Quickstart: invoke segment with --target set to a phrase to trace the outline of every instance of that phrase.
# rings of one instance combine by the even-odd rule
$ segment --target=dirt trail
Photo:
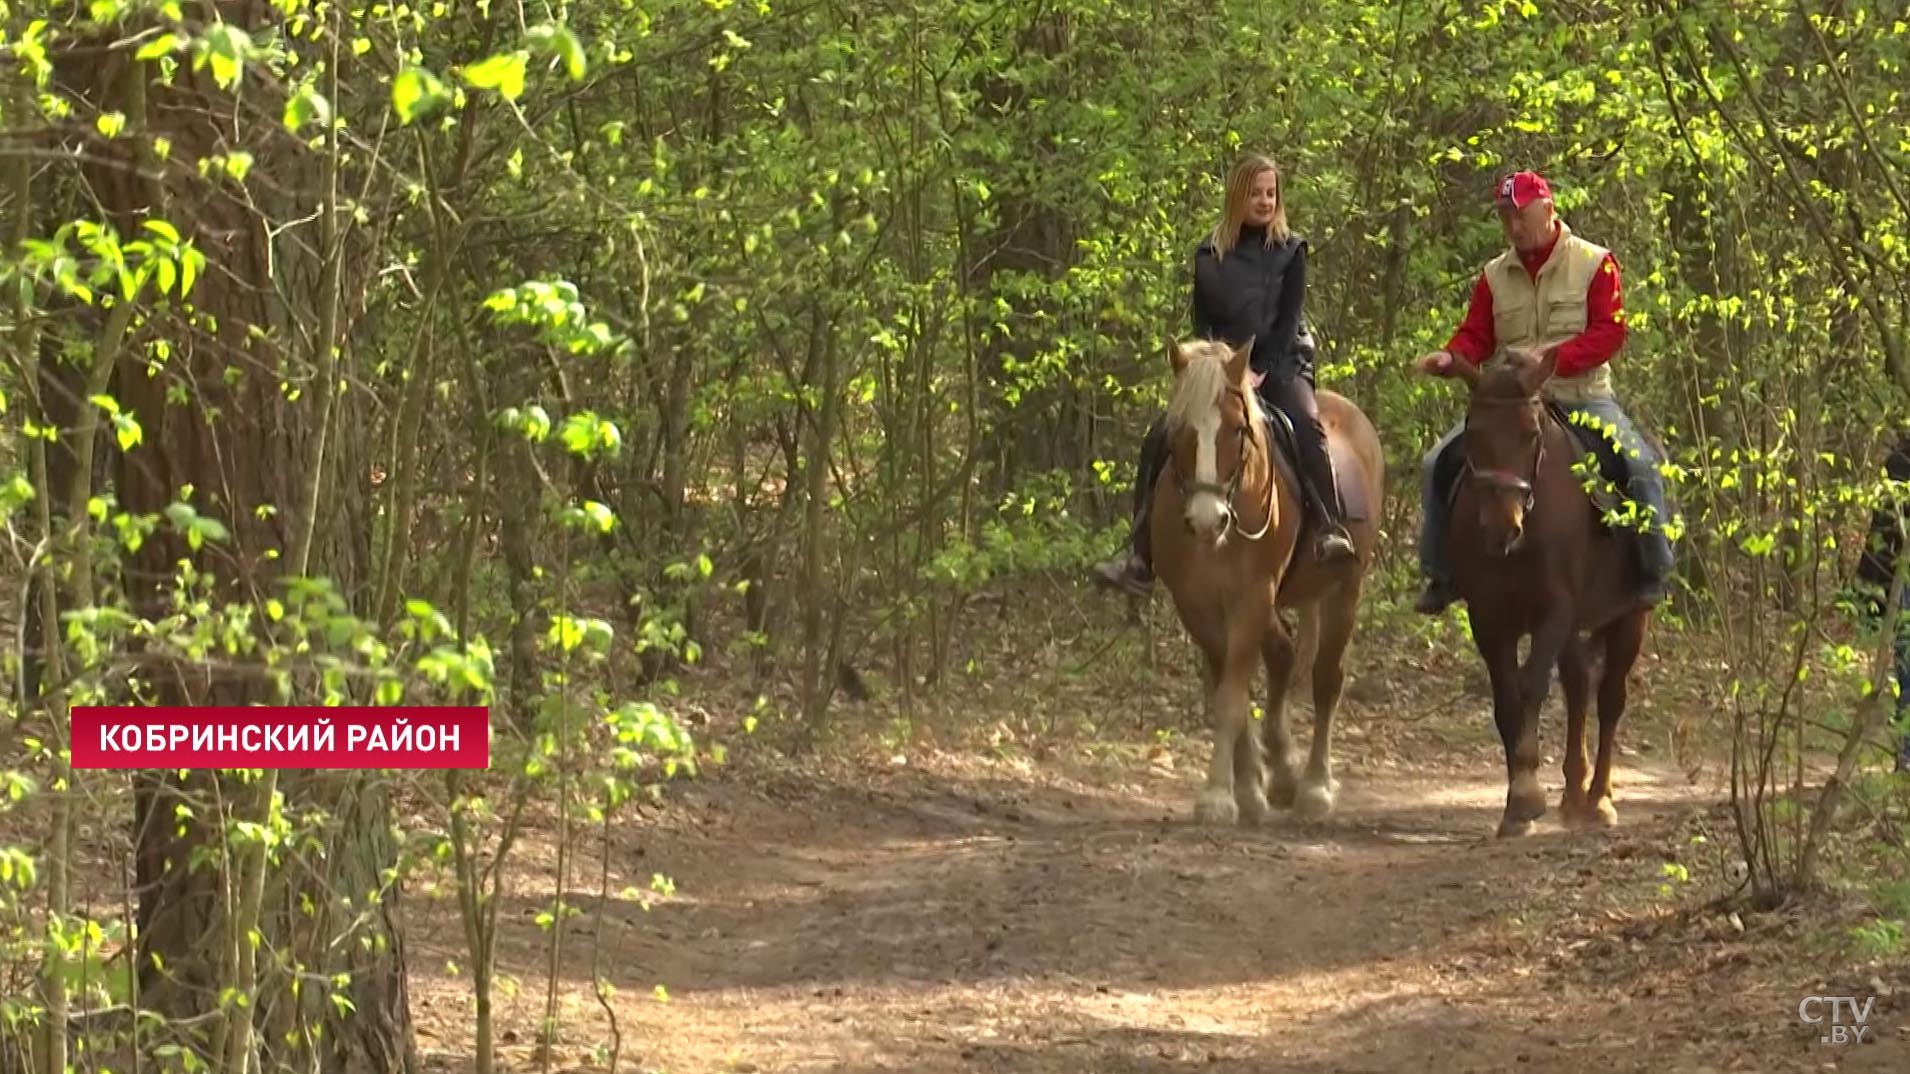
[[[824,776],[787,769],[726,772],[676,789],[665,815],[615,838],[607,904],[598,914],[596,846],[581,850],[585,913],[565,936],[567,1039],[553,1054],[553,1070],[602,1069],[608,1024],[590,992],[591,959],[616,986],[624,1071],[894,1072],[1363,1071],[1677,1071],[1906,1071],[1910,1058],[1899,972],[1871,1016],[1870,1045],[1833,1049],[1797,1021],[1798,1000],[1817,991],[1868,993],[1871,971],[1804,959],[1787,920],[1676,916],[1659,890],[1665,861],[1698,862],[1725,840],[1694,846],[1689,837],[1719,796],[1667,766],[1630,756],[1619,773],[1618,832],[1567,834],[1552,815],[1525,841],[1492,840],[1503,792],[1496,744],[1426,742],[1409,770],[1342,748],[1342,802],[1334,818],[1308,827],[1283,814],[1260,831],[1196,829],[1185,820],[1199,779],[1200,745],[1125,762],[1025,763],[928,754]],[[414,908],[418,997],[434,1067],[469,1069],[463,981],[444,977],[442,959],[458,957],[454,916],[430,926]],[[527,880],[502,961],[525,985],[501,1013],[509,1069],[530,1069],[547,941],[529,922],[551,890]],[[677,889],[647,911],[615,892],[664,871]]]

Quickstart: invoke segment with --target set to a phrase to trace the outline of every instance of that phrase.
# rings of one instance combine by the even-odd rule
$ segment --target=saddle
[[[1306,469],[1301,465],[1296,431],[1289,416],[1277,407],[1267,405],[1264,409],[1271,453],[1278,464],[1284,466],[1303,489],[1340,504],[1343,522],[1350,523],[1368,518],[1369,505],[1363,488],[1356,482],[1348,482],[1347,475],[1357,472],[1358,463],[1349,446],[1329,435],[1325,442],[1333,472],[1334,488],[1316,489],[1306,476]],[[1303,523],[1303,533],[1313,527],[1309,519]]]
[[[1586,491],[1598,513],[1601,528],[1609,529],[1611,525],[1605,518],[1606,514],[1622,509],[1621,491],[1627,487],[1630,477],[1630,462],[1600,430],[1574,421],[1571,412],[1555,401],[1548,399],[1544,403],[1548,412],[1566,431],[1578,450],[1577,459],[1588,453],[1595,458],[1601,480]],[[1463,430],[1436,465],[1434,479],[1440,496],[1449,509],[1456,500],[1460,486],[1459,478],[1470,468],[1460,449],[1464,434]]]

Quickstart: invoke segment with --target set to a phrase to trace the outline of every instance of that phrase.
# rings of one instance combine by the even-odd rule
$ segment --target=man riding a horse
[[[1665,528],[1670,519],[1655,450],[1639,433],[1613,392],[1609,363],[1626,342],[1618,266],[1612,252],[1577,235],[1556,214],[1548,181],[1533,171],[1521,171],[1500,181],[1494,199],[1510,248],[1489,262],[1476,280],[1466,318],[1444,349],[1422,356],[1415,364],[1420,373],[1455,376],[1459,360],[1478,367],[1517,350],[1556,361],[1556,373],[1545,385],[1545,396],[1580,421],[1591,418],[1618,442],[1630,497],[1639,507],[1640,601],[1651,607],[1665,600],[1674,556]],[[1427,584],[1415,607],[1423,614],[1438,614],[1455,599],[1443,536],[1450,507],[1449,494],[1462,459],[1457,446],[1465,427],[1461,421],[1423,459],[1419,560]]]

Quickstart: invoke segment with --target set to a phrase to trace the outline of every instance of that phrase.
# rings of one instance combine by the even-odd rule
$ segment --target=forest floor
[[[620,1072],[937,1072],[1430,1071],[1910,1071],[1910,966],[1852,952],[1847,930],[1874,919],[1858,896],[1825,896],[1769,914],[1716,907],[1736,847],[1717,755],[1686,747],[1693,709],[1713,705],[1656,655],[1641,670],[1616,783],[1617,830],[1567,833],[1556,820],[1562,714],[1555,693],[1545,718],[1550,814],[1529,838],[1493,839],[1504,791],[1502,755],[1469,653],[1421,632],[1365,638],[1336,734],[1340,808],[1318,825],[1282,813],[1260,830],[1195,828],[1188,820],[1207,754],[1184,642],[1158,615],[1152,640],[1103,608],[1101,630],[1039,644],[973,623],[978,649],[938,707],[901,721],[893,698],[839,706],[837,738],[795,759],[725,730],[735,718],[709,713],[698,734],[730,741],[729,763],[670,785],[664,804],[600,832],[573,833],[564,887],[581,910],[557,935],[535,922],[556,891],[556,841],[543,830],[517,852],[500,924],[498,1034],[502,1069],[588,1071]],[[407,892],[407,938],[421,1047],[432,1070],[471,1071],[473,1047],[465,948],[448,887]],[[1814,995],[1873,998],[1862,1044],[1837,1046],[1799,1018],[1800,1001]],[[562,1037],[546,1051],[537,1038],[554,970]],[[705,696],[746,708],[715,670]],[[1312,706],[1289,708],[1303,748]]]

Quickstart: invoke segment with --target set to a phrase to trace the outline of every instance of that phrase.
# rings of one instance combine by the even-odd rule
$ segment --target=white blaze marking
[[[1195,476],[1197,482],[1209,485],[1217,483],[1217,441],[1219,432],[1220,416],[1217,409],[1209,409],[1193,421],[1197,446]],[[1218,529],[1224,520],[1224,507],[1217,493],[1204,489],[1195,493],[1187,507],[1188,518],[1199,528]]]

